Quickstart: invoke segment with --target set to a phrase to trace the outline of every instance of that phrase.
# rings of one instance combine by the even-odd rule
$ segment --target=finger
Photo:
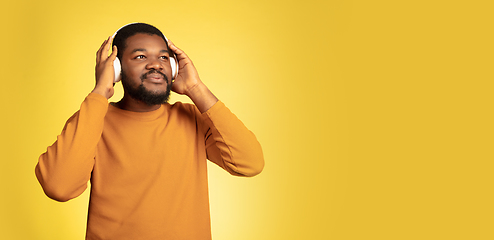
[[[108,57],[108,53],[109,49],[110,39],[112,37],[107,37],[109,38],[105,40],[100,52],[99,53],[99,57],[100,61],[104,61]]]
[[[110,56],[108,57],[108,61],[110,61],[113,65],[113,61],[116,59],[118,51],[117,46],[113,46],[112,52]]]
[[[188,59],[188,57],[186,53],[182,50],[175,46],[172,41],[168,40],[170,41],[168,41],[170,49],[176,54],[179,61],[184,59]]]
[[[172,41],[169,39],[167,41],[169,46],[174,45]]]
[[[110,36],[107,41],[105,47],[105,51],[104,53],[106,54],[103,54],[103,57],[107,57],[109,56],[108,52],[109,54],[109,50],[112,44],[112,40],[111,36]]]
[[[97,52],[97,63],[101,62],[103,53],[103,51],[109,39],[106,39],[102,44]]]
[[[106,40],[102,43],[102,44],[98,50],[96,54],[96,62],[99,63],[100,61],[100,56],[103,48],[105,44]]]
[[[102,48],[103,50],[103,48],[108,40],[109,39],[105,39],[103,43],[101,45],[98,51],[99,53]]]
[[[107,41],[108,43],[108,38],[107,40],[106,38],[100,47],[98,51],[98,53],[101,53],[106,45]]]
[[[170,40],[168,40],[169,46],[172,50],[173,51],[178,54],[178,52],[183,52],[182,50],[175,46],[175,44]]]
[[[176,54],[178,52],[176,51],[181,51],[178,47],[177,48],[171,40],[168,40],[168,44],[171,50],[172,49]]]

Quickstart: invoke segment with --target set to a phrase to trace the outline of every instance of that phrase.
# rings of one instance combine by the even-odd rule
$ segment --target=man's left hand
[[[182,50],[177,47],[170,41],[168,41],[169,46],[172,51],[176,54],[179,66],[178,74],[173,83],[171,90],[179,94],[184,94],[192,100],[196,106],[202,113],[206,111],[214,105],[218,100],[207,87],[200,79],[196,69],[191,60]]]
[[[200,84],[202,84],[196,69],[191,59],[187,56],[185,52],[177,47],[170,41],[168,41],[169,47],[175,54],[179,65],[178,74],[173,83],[172,90],[173,91],[179,94],[184,94],[190,97],[189,92]]]

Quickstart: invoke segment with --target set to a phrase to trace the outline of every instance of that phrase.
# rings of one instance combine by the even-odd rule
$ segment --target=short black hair
[[[162,38],[165,42],[168,48],[168,44],[166,39],[162,32],[157,28],[149,24],[143,23],[134,23],[127,25],[118,30],[113,40],[112,46],[116,45],[118,51],[117,56],[120,60],[126,47],[126,40],[131,37],[139,33],[142,33],[152,35],[156,35]],[[170,49],[167,50],[170,51]]]

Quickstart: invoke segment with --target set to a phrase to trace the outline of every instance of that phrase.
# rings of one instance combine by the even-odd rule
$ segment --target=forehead
[[[160,36],[141,33],[139,33],[129,37],[126,41],[126,45],[125,52],[131,52],[135,50],[136,49],[144,49],[148,51],[157,50],[159,51],[168,49],[167,46],[166,42]]]

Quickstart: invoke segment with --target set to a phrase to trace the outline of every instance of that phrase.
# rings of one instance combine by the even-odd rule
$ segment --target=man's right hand
[[[112,97],[114,93],[114,81],[115,76],[114,69],[114,61],[117,55],[117,49],[115,45],[111,54],[112,55],[108,55],[112,40],[110,36],[107,40],[105,40],[97,52],[96,57],[96,65],[95,69],[96,81],[96,85],[92,92],[100,94],[108,99]]]

